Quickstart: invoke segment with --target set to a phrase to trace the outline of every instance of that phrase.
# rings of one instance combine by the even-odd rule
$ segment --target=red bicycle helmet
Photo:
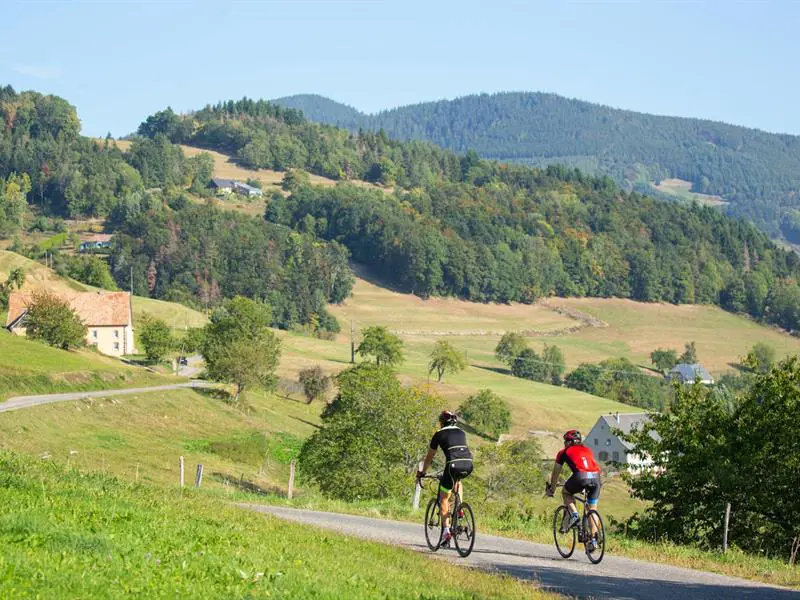
[[[564,434],[563,438],[565,443],[570,442],[579,444],[582,443],[582,437],[581,433],[577,430],[569,430]]]

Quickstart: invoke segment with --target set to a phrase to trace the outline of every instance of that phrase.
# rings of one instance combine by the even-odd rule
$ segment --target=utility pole
[[[350,326],[351,325],[350,329],[351,337],[351,364],[355,364],[355,343],[354,326],[352,318]]]

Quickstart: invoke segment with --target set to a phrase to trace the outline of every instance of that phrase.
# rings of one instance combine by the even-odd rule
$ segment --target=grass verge
[[[170,496],[160,489],[125,484],[113,478],[97,474],[84,474],[52,464],[41,464],[12,453],[0,453],[0,541],[4,547],[0,559],[0,596],[9,598],[76,597],[119,598],[134,596],[153,598],[307,597],[326,598],[556,598],[518,580],[432,561],[417,553],[307,528],[236,509],[219,500],[191,494]]]

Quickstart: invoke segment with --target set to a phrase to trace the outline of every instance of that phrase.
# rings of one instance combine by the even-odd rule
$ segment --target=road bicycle
[[[470,505],[462,501],[456,487],[451,494],[450,500],[451,514],[451,521],[450,528],[453,542],[458,553],[461,557],[468,557],[474,547],[476,532],[474,513]],[[436,495],[430,500],[426,508],[424,525],[426,541],[430,550],[436,552],[442,545],[442,540],[444,532],[444,520],[441,513],[441,504],[439,500],[439,482],[443,472],[420,477],[420,485],[424,485],[422,480],[436,480],[436,485],[431,487]]]
[[[586,500],[584,496],[573,494],[574,499],[581,504],[583,508],[581,518],[575,525],[569,527],[571,516],[567,507],[562,504],[555,511],[553,523],[553,533],[556,549],[563,558],[570,558],[575,550],[576,542],[583,543],[587,557],[594,564],[598,564],[602,561],[605,551],[605,534],[603,521],[599,513],[590,507],[587,511]]]

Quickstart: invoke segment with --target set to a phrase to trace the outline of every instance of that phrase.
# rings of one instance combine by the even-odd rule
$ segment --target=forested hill
[[[277,99],[275,103],[302,110],[309,119],[353,129],[383,130],[393,138],[426,140],[460,153],[473,149],[483,157],[525,162],[538,165],[560,163],[578,167],[585,171],[611,175],[623,188],[644,190],[647,183],[668,178],[678,178],[692,182],[694,192],[719,195],[729,202],[733,214],[746,216],[773,237],[785,236],[791,242],[800,242],[800,136],[775,134],[706,120],[658,116],[616,109],[544,93],[502,93],[469,96],[450,101],[431,102],[397,108],[369,116],[323,97],[306,95]]]
[[[800,256],[780,249],[752,225],[728,217],[711,208],[662,202],[620,188],[608,177],[592,176],[564,167],[536,168],[482,160],[472,151],[461,156],[423,141],[399,142],[382,133],[352,132],[308,121],[301,112],[250,99],[224,102],[182,116],[167,108],[145,119],[127,151],[80,136],[76,109],[60,98],[0,87],[0,237],[14,237],[23,229],[54,227],[58,218],[100,217],[115,236],[109,265],[120,286],[128,283],[132,266],[137,293],[209,308],[238,293],[269,302],[276,325],[287,327],[303,324],[328,333],[339,329],[324,305],[347,298],[353,281],[346,264],[349,256],[374,268],[391,284],[420,296],[455,295],[475,301],[529,302],[546,295],[607,296],[680,303],[712,303],[793,329],[800,329]],[[178,142],[224,151],[248,166],[287,170],[283,190],[268,197],[263,218],[239,216],[216,207],[208,187],[214,164],[208,153],[186,158]],[[341,180],[338,186],[312,186],[305,170]],[[365,178],[383,189],[347,183]]]
[[[475,301],[531,301],[543,295],[611,296],[680,303],[714,303],[794,328],[800,327],[800,257],[780,249],[752,225],[725,216],[715,209],[664,202],[620,189],[609,177],[591,176],[563,167],[536,168],[482,160],[472,151],[461,156],[421,141],[397,142],[382,132],[351,132],[308,121],[300,112],[259,100],[226,101],[183,116],[167,109],[145,119],[138,131],[149,143],[185,142],[231,153],[245,165],[292,170],[286,186],[290,195],[276,194],[270,199],[265,216],[268,221],[345,245],[356,260],[370,265],[390,283],[421,296],[456,295]],[[334,188],[311,186],[298,168],[343,180],[363,178],[384,186],[383,191],[345,183]]]

